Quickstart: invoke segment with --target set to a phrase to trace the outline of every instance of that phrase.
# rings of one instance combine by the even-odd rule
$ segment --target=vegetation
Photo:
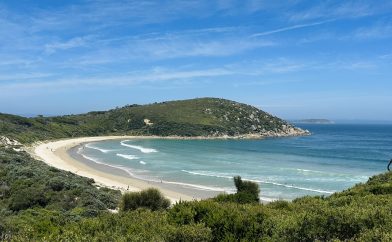
[[[0,148],[0,231],[2,235],[7,234],[17,234],[21,230],[28,230],[37,234],[39,239],[40,233],[54,229],[59,229],[63,223],[77,221],[84,217],[94,217],[108,210],[116,208],[120,197],[120,192],[105,188],[97,189],[94,185],[94,180],[77,176],[72,173],[59,170],[48,166],[42,162],[32,159],[27,153],[14,151],[13,149]]]
[[[254,194],[258,194],[258,186],[251,182],[235,178],[237,193],[232,195],[225,195],[226,199],[217,198],[201,201],[181,202],[168,209],[168,202],[154,189],[138,193],[125,194],[121,200],[119,192],[104,188],[97,189],[91,179],[83,178],[68,172],[57,170],[31,158],[25,152],[17,152],[12,149],[0,148],[0,238],[16,241],[46,240],[53,241],[240,241],[315,241],[342,240],[365,241],[390,241],[392,237],[392,172],[370,178],[368,182],[328,197],[302,197],[291,202],[278,201],[263,205],[255,201]],[[108,209],[115,209],[120,204],[121,213],[111,213]],[[239,194],[247,194],[248,200],[238,199]]]
[[[214,98],[201,98],[189,100],[166,102],[147,105],[129,105],[122,108],[118,108],[107,111],[91,112],[85,114],[50,117],[39,116],[34,118],[28,118],[0,113],[0,134],[24,143],[29,143],[39,140],[72,137],[108,135],[154,135],[167,136],[171,135],[184,136],[210,136],[256,134],[269,135],[286,134],[291,130],[301,131],[282,120],[251,106],[227,100]]]
[[[150,209],[154,211],[162,209],[167,209],[170,205],[170,200],[164,197],[162,193],[158,189],[152,188],[138,192],[133,192],[127,193],[122,196],[121,201],[119,207],[120,211],[124,212],[131,210],[135,210],[139,208],[146,208]]]
[[[234,183],[236,187],[237,191],[236,194],[221,194],[217,196],[214,200],[220,202],[233,202],[242,204],[249,203],[256,203],[260,202],[259,196],[260,192],[260,190],[258,184],[250,181],[243,181],[240,176],[236,176],[235,178],[234,176]]]

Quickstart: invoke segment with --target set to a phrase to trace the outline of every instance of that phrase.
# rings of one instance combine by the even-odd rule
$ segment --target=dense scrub
[[[119,206],[119,211],[123,212],[131,210],[135,210],[139,208],[147,208],[153,211],[165,209],[169,208],[170,204],[170,200],[164,197],[164,196],[158,189],[154,188],[150,188],[139,192],[133,192],[125,193],[121,198]]]
[[[87,136],[112,135],[154,135],[167,136],[171,135],[184,136],[210,136],[254,134],[263,134],[271,136],[299,130],[282,120],[251,106],[227,100],[214,98],[202,98],[189,100],[158,103],[147,105],[131,105],[106,111],[90,112],[86,114],[49,117],[40,116],[33,118],[28,118],[0,113],[0,134],[24,143],[30,143],[34,141],[61,138]],[[145,120],[149,120],[146,124]]]
[[[98,189],[93,185],[94,181],[91,179],[81,177],[68,172],[62,171],[48,166],[42,162],[32,159],[26,152],[17,152],[12,149],[0,148],[0,232],[4,234],[12,234],[17,233],[21,230],[28,230],[37,234],[38,237],[46,231],[51,231],[52,228],[59,229],[62,224],[73,221],[77,221],[84,217],[94,217],[107,210],[116,208],[120,197],[120,192],[105,188]]]
[[[246,202],[227,199],[213,199],[201,201],[181,202],[170,208],[154,211],[144,208],[114,214],[106,210],[117,207],[119,200],[119,193],[112,190],[94,187],[91,180],[49,167],[41,162],[30,158],[27,154],[0,148],[0,234],[3,239],[11,238],[16,241],[36,240],[63,241],[269,241],[326,241],[330,240],[367,241],[392,241],[392,173],[386,173],[373,177],[365,184],[359,184],[352,188],[328,197],[305,197],[297,199],[292,202],[279,201],[264,205],[250,200]],[[238,194],[245,191],[251,194],[258,189],[250,184],[237,181]]]

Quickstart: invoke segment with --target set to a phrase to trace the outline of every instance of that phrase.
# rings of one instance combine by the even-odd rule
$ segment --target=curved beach
[[[108,170],[116,168],[111,167],[107,167],[107,171],[105,171],[105,164],[88,164],[81,159],[77,158],[71,154],[72,149],[89,142],[118,139],[125,139],[162,138],[160,137],[123,136],[105,136],[101,137],[86,137],[60,140],[51,142],[39,143],[33,146],[30,150],[31,155],[51,166],[59,169],[71,172],[84,177],[92,178],[98,186],[102,186],[123,191],[138,191],[152,187],[158,188],[161,192],[173,202],[181,200],[191,200],[209,197],[216,195],[216,193],[209,193],[205,191],[193,191],[183,192],[189,190],[189,189],[172,186],[169,185],[143,181],[132,177],[115,172],[111,172]]]

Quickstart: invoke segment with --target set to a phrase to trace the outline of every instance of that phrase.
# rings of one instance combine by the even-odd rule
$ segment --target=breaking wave
[[[155,149],[151,148],[147,148],[140,146],[127,144],[124,142],[130,141],[128,140],[125,140],[120,142],[120,144],[123,146],[139,150],[140,151],[143,153],[152,153],[159,152]]]
[[[310,188],[302,187],[297,186],[288,184],[283,184],[275,182],[259,180],[249,179],[244,179],[242,180],[250,181],[258,183],[269,184],[277,186],[281,186],[283,187],[301,190],[309,191],[327,194],[331,194],[335,192],[334,191],[330,191],[315,189]],[[214,173],[209,174],[207,173],[182,170],[183,172],[188,173],[194,175],[206,176],[213,177],[231,179],[233,179],[233,177],[231,176],[222,175]]]
[[[118,156],[126,159],[133,160],[138,159],[140,158],[134,155],[130,155],[117,153],[116,156]]]
[[[114,150],[111,150],[99,148],[95,146],[94,146],[90,143],[86,144],[85,147],[92,149],[93,149],[97,150],[103,153],[107,153],[112,151]]]

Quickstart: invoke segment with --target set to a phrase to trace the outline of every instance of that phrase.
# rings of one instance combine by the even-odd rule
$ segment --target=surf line
[[[127,147],[134,149],[136,149],[142,152],[143,153],[154,153],[159,152],[155,149],[151,148],[146,148],[141,146],[126,144],[125,142],[131,141],[129,140],[125,140],[120,142],[121,145]]]

